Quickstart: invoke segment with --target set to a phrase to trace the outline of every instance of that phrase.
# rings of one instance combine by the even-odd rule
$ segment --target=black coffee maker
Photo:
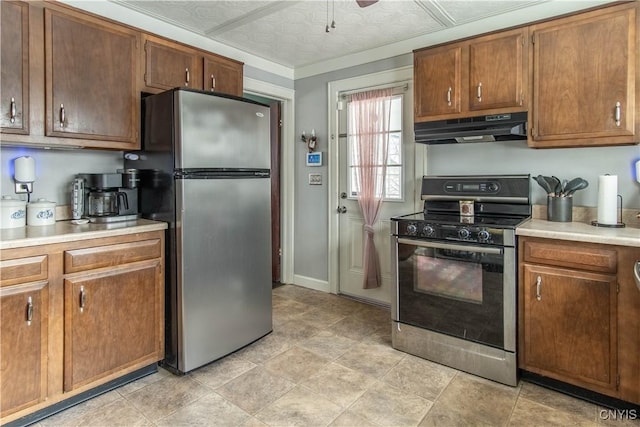
[[[73,200],[73,206],[83,206],[83,217],[88,217],[91,222],[102,223],[136,219],[138,215],[138,204],[137,171],[127,170],[116,173],[86,174],[76,174],[76,181],[79,179],[84,181],[83,201]]]

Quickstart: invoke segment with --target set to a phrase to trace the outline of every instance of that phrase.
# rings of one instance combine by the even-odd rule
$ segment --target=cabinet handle
[[[216,84],[215,76],[212,73],[211,78],[211,91],[214,91]]]
[[[537,276],[536,283],[536,298],[539,302],[542,298],[541,293],[541,286],[542,280],[541,276]]]
[[[615,107],[615,123],[618,128],[621,124],[621,104],[620,102],[616,102]]]
[[[190,77],[190,73],[188,67],[187,69],[186,67],[185,72],[186,77],[185,86],[189,86]]]
[[[79,304],[80,312],[83,312],[86,302],[86,294],[84,286],[81,286],[80,289]]]
[[[27,302],[26,313],[26,317],[27,325],[30,326],[32,322],[33,318],[33,310],[34,312],[32,296],[29,296]]]
[[[480,103],[482,100],[482,84],[480,81],[477,86],[477,98]]]
[[[452,89],[453,88],[449,87],[447,93],[447,105],[450,106],[451,106],[451,99]]]
[[[15,123],[16,115],[16,107],[15,98],[13,97],[11,98],[10,107],[10,121],[11,123]]]
[[[60,104],[60,111],[59,115],[60,123],[60,127],[63,128],[65,127],[65,122],[66,118],[64,105],[62,104]]]

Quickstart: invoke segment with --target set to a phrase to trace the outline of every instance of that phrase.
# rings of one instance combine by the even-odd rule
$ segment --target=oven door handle
[[[488,247],[476,246],[469,246],[447,243],[436,242],[415,240],[411,239],[399,238],[398,237],[397,242],[401,244],[413,245],[416,246],[429,248],[446,249],[463,251],[484,253],[491,254],[501,254],[504,250],[501,248]]]

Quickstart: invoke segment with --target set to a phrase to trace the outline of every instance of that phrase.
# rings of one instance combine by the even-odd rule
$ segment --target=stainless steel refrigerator
[[[264,105],[247,99],[181,88],[145,97],[142,106],[143,130],[143,151],[125,154],[125,168],[136,168],[140,177],[139,196],[141,215],[146,218],[166,221],[169,225],[166,242],[166,299],[165,358],[162,364],[176,373],[185,373],[231,353],[262,337],[272,331],[270,183],[270,108]]]

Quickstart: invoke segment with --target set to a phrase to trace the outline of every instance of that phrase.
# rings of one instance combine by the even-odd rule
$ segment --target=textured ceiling
[[[354,0],[273,0],[259,1],[247,0],[149,1],[113,0],[113,2],[270,61],[295,69],[328,60],[448,29],[460,25],[481,20],[543,3],[548,0],[383,0],[361,9]],[[327,33],[326,28],[334,19],[336,26]]]

